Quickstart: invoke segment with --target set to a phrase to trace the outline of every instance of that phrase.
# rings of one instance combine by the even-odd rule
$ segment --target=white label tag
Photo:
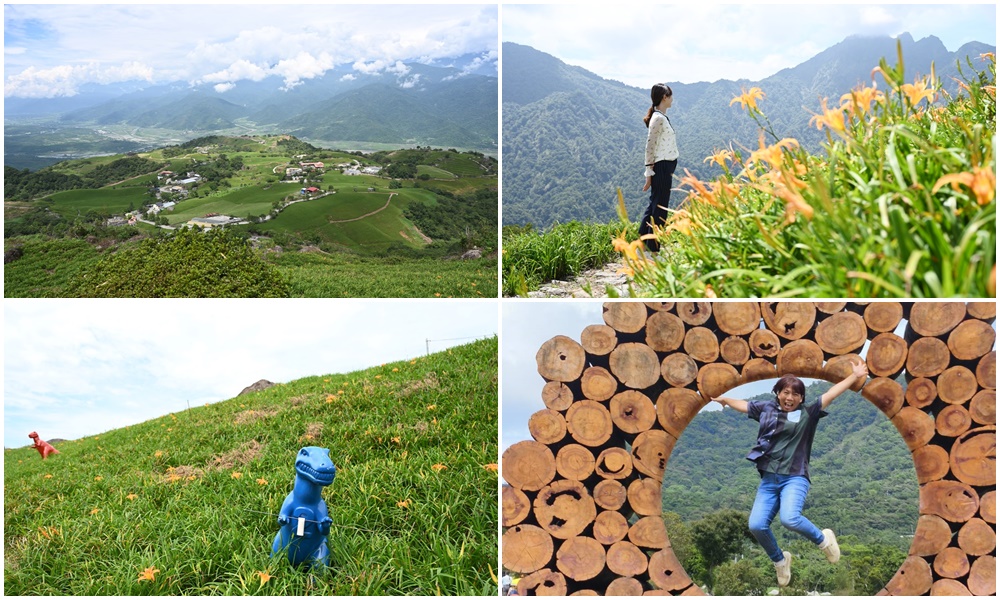
[[[297,535],[301,537],[304,536],[305,522],[306,521],[304,517],[299,517],[298,520],[296,536]]]
[[[788,421],[794,423],[798,423],[801,418],[801,410],[797,410],[788,413],[787,417]]]

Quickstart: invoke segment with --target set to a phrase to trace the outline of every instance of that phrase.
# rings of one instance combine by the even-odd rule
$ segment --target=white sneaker
[[[837,563],[840,558],[840,550],[834,532],[830,529],[821,530],[824,535],[824,539],[819,546],[826,556],[827,560],[831,563]]]
[[[778,583],[779,587],[784,587],[788,585],[790,581],[791,575],[790,569],[792,560],[792,555],[787,551],[783,551],[783,560],[778,562],[774,563],[776,570]]]

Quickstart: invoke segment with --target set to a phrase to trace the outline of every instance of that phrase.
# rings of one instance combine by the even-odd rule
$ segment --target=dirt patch
[[[227,470],[235,467],[244,465],[257,458],[262,454],[263,449],[263,445],[255,440],[252,440],[243,444],[238,448],[229,451],[220,455],[215,456],[210,459],[207,464],[207,468],[211,470]]]
[[[256,410],[250,409],[236,414],[234,421],[235,424],[240,425],[251,423],[271,417],[277,414],[280,410],[276,409],[266,409]]]
[[[407,385],[400,391],[400,395],[405,397],[410,395],[413,393],[423,389],[436,389],[440,386],[436,373],[432,372],[426,375],[422,380],[414,381]]]
[[[308,399],[308,395],[299,395],[301,396],[292,397],[288,399],[288,403],[292,406],[297,407],[301,405]]]
[[[300,441],[316,441],[321,437],[324,426],[324,423],[320,422],[316,422],[308,424],[306,432],[300,437]]]

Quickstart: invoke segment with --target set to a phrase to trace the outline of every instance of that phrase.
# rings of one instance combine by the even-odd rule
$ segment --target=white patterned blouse
[[[667,117],[655,109],[649,124],[647,141],[645,149],[645,169],[644,176],[649,177],[654,175],[653,166],[656,162],[664,160],[674,160],[678,158],[679,154],[677,146],[675,133]]]

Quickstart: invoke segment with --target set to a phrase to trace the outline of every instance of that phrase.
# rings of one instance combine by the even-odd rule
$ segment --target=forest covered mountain
[[[180,82],[143,87],[118,85],[88,85],[77,97],[49,99],[8,98],[5,103],[5,165],[34,168],[63,159],[105,154],[108,139],[116,142],[113,152],[141,151],[210,134],[290,134],[323,146],[354,150],[350,143],[449,147],[495,154],[498,149],[498,77],[457,60],[454,66],[433,66],[417,63],[401,64],[394,70],[371,74],[353,73],[347,64],[287,89],[279,76],[221,85]],[[92,148],[80,148],[80,132],[93,131],[103,144],[92,143]]]
[[[643,153],[646,131],[641,119],[649,105],[649,92],[586,71],[530,47],[507,42],[503,44],[503,100],[504,224],[533,224],[538,227],[574,220],[606,222],[614,217],[615,189],[621,187],[631,219],[637,219],[648,197],[641,192]],[[669,114],[678,135],[680,154],[678,176],[686,169],[701,177],[712,177],[712,170],[702,161],[715,150],[727,147],[757,148],[758,127],[739,106],[729,103],[744,88],[759,86],[767,96],[760,105],[780,137],[794,137],[813,152],[819,150],[823,134],[808,124],[824,97],[836,101],[856,85],[869,83],[871,71],[884,56],[891,64],[896,64],[897,38],[852,36],[801,64],[757,81],[746,80],[686,83],[669,82],[675,95]],[[967,74],[972,71],[965,62],[967,57],[977,61],[981,53],[995,51],[995,47],[973,41],[950,53],[939,39],[932,36],[916,41],[906,33],[899,35],[908,79],[930,72],[932,62],[947,92],[956,94],[959,60]],[[679,193],[671,201],[680,201]]]
[[[881,543],[907,548],[916,526],[918,483],[910,452],[892,423],[870,403],[849,390],[836,399],[828,410],[829,415],[821,420],[815,437],[810,465],[812,487],[803,513],[819,526],[833,528],[841,538],[853,537],[863,543]],[[684,431],[673,451],[668,468],[669,477],[663,488],[663,510],[678,513],[688,523],[724,508],[750,512],[759,480],[754,465],[744,458],[756,439],[758,424],[740,413],[727,409],[722,411],[706,411],[697,415]],[[818,398],[831,384],[817,380],[806,388],[807,402]],[[776,536],[786,535],[782,528],[775,527]],[[772,396],[768,394],[754,397],[761,400]]]

